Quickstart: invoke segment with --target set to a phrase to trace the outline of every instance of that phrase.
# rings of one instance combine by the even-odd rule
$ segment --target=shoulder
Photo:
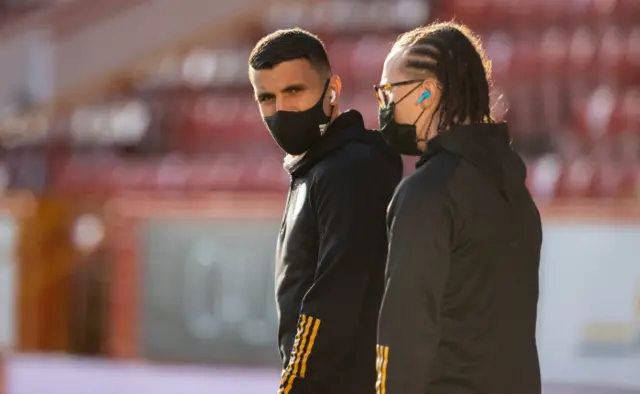
[[[373,147],[359,141],[355,140],[348,143],[328,156],[314,167],[314,177],[317,181],[346,179],[364,179],[377,176],[383,177],[393,168],[393,164],[383,153],[379,152],[379,148]]]
[[[446,192],[462,161],[461,157],[445,152],[441,152],[431,158],[424,164],[417,168],[414,174],[405,179],[398,188],[399,194],[400,192],[420,195],[424,197],[436,197]]]
[[[404,179],[399,185],[393,198],[390,208],[391,211],[408,210],[418,210],[422,207],[429,206],[447,206],[451,205],[452,201],[449,187],[453,179],[461,161],[459,157],[455,155],[444,152],[433,157],[426,163],[418,168],[415,173]]]

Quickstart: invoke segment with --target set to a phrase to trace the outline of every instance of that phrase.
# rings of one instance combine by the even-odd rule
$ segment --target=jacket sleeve
[[[315,207],[319,231],[319,249],[315,280],[303,299],[297,334],[288,366],[283,372],[279,394],[318,393],[322,384],[327,382],[338,369],[345,368],[345,356],[350,350],[350,345],[356,333],[363,304],[367,302],[365,296],[374,264],[379,264],[382,271],[385,259],[386,243],[385,213],[388,202],[401,175],[393,176],[388,169],[375,170],[370,162],[332,170],[326,170],[315,181],[310,191],[310,196]]]
[[[387,263],[385,294],[380,312],[378,330],[377,363],[378,379],[376,384],[377,394],[415,394],[428,392],[427,386],[434,367],[434,361],[440,337],[440,319],[445,286],[448,277],[451,252],[450,248],[453,220],[446,196],[419,188],[397,195],[391,206],[388,219],[389,252]]]

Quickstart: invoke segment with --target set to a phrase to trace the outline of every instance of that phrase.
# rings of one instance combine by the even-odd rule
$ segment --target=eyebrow
[[[297,84],[292,84],[287,86],[283,89],[282,90],[283,94],[285,92],[289,92],[293,90],[303,90],[307,88],[307,87],[308,86],[303,83],[295,83]]]
[[[280,92],[285,93],[290,92],[294,90],[303,90],[308,88],[307,84],[301,83],[296,83],[285,86]],[[271,99],[275,97],[275,94],[271,92],[261,92],[256,95],[256,99],[260,101],[267,99]]]

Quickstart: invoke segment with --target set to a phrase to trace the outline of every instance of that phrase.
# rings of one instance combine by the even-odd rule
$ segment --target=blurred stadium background
[[[0,192],[0,394],[272,393],[279,379],[272,283],[274,244],[287,186],[280,153],[263,126],[248,83],[246,61],[252,45],[264,34],[278,28],[300,26],[319,34],[327,45],[334,68],[344,81],[343,105],[361,110],[369,126],[376,127],[376,102],[371,86],[378,81],[385,55],[397,34],[435,19],[455,18],[481,33],[494,66],[495,114],[509,122],[515,145],[529,165],[529,185],[540,206],[545,222],[539,329],[541,362],[547,394],[593,394],[640,393],[640,84],[640,0],[76,0],[0,0]]]

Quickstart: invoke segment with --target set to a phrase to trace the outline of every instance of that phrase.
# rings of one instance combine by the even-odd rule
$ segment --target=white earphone
[[[337,96],[336,92],[337,91],[333,90],[331,92],[331,102],[334,103],[335,103]]]

